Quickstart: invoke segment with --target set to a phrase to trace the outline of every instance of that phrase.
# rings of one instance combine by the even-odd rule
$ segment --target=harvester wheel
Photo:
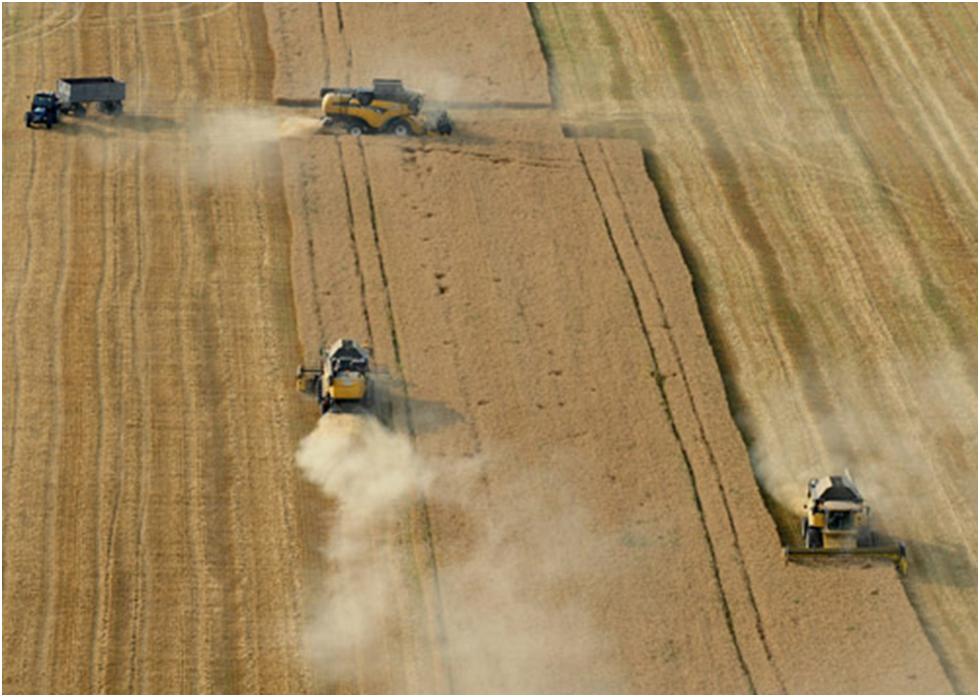
[[[809,549],[818,549],[823,547],[822,533],[820,529],[814,528],[808,528],[805,538],[805,546]]]
[[[365,130],[363,126],[359,123],[354,122],[348,125],[347,131],[350,135],[355,136],[360,136],[364,134]]]
[[[404,137],[410,135],[411,129],[408,123],[402,119],[398,119],[391,125],[391,131],[395,136]]]

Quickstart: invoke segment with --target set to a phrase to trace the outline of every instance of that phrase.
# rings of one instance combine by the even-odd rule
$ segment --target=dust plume
[[[420,456],[406,435],[390,431],[371,418],[328,414],[299,446],[296,459],[305,476],[336,502],[338,510],[325,551],[329,564],[327,585],[315,608],[306,638],[311,661],[332,686],[370,676],[369,690],[419,691],[506,692],[598,691],[615,688],[615,677],[610,675],[610,646],[586,609],[576,602],[587,585],[608,577],[609,565],[602,562],[603,539],[585,515],[563,497],[559,487],[544,487],[521,476],[501,477],[489,495],[484,482],[496,469],[493,458],[441,459]],[[452,529],[438,528],[438,565],[435,578],[424,540],[427,524],[420,521],[419,497],[423,495],[434,517],[453,521]],[[384,674],[383,667],[405,663],[405,675]],[[434,653],[442,668],[432,669]]]
[[[397,60],[391,60],[389,54],[365,56],[358,62],[359,70],[350,78],[353,85],[370,86],[374,78],[394,76],[401,79],[408,88],[423,91],[428,106],[444,102],[473,100],[472,75],[468,80],[461,76],[455,66],[427,53],[419,54],[407,47],[403,47],[397,54]]]
[[[875,527],[910,543],[910,554],[927,552],[937,545],[958,547],[963,558],[973,560],[973,578],[975,583],[977,543],[977,402],[972,380],[962,372],[958,357],[939,354],[925,362],[911,361],[858,368],[838,365],[834,377],[838,392],[831,412],[813,416],[788,393],[767,395],[765,410],[781,419],[778,429],[763,429],[779,435],[753,443],[752,458],[757,477],[769,496],[782,507],[795,513],[802,509],[804,484],[809,478],[848,471],[871,506]]]
[[[87,160],[103,168],[113,161],[105,159],[106,142],[113,143],[113,154],[125,155],[142,154],[149,168],[154,174],[177,180],[188,179],[197,186],[234,187],[242,169],[250,169],[260,176],[266,175],[272,180],[278,180],[280,168],[279,144],[284,140],[310,138],[320,130],[320,122],[315,116],[298,114],[280,109],[245,106],[211,111],[200,111],[174,116],[158,116],[151,113],[126,113],[114,120],[94,119],[69,124],[73,129],[84,130],[97,137],[78,139],[80,151]]]
[[[266,167],[271,175],[278,172],[279,145],[280,140],[312,136],[318,131],[319,123],[315,118],[278,112],[270,109],[252,108],[242,108],[210,112],[190,116],[185,126],[193,157],[187,172],[200,183],[218,183],[236,177],[236,169],[240,167]]]

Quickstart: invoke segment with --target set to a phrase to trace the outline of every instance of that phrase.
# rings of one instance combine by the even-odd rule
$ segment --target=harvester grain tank
[[[905,546],[901,543],[890,545],[879,545],[876,533],[871,526],[870,509],[852,480],[847,475],[832,475],[808,481],[801,527],[804,546],[783,548],[787,560],[798,560],[809,557],[884,558],[893,561],[901,573],[906,573],[908,564]]]
[[[400,136],[437,134],[450,135],[454,125],[445,111],[429,116],[422,113],[423,93],[406,89],[401,80],[387,79],[375,79],[371,88],[325,87],[320,91],[323,127],[340,127],[352,135],[388,133]]]
[[[298,367],[296,377],[296,386],[299,391],[314,396],[317,400],[323,415],[329,411],[353,411],[370,409],[372,405],[374,388],[370,370],[370,352],[351,339],[340,339],[327,349],[321,348],[319,366],[312,368]]]
[[[126,83],[105,75],[104,77],[59,78],[55,92],[37,92],[32,99],[31,108],[25,115],[25,125],[30,128],[35,125],[43,125],[49,129],[59,121],[62,114],[69,114],[79,117],[85,117],[89,105],[96,104],[100,111],[106,114],[117,116],[121,114],[126,93]]]

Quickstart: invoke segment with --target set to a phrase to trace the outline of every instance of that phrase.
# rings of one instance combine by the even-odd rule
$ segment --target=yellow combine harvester
[[[326,128],[335,126],[345,129],[349,134],[358,136],[367,134],[388,133],[400,136],[437,134],[448,135],[453,132],[453,124],[445,111],[436,114],[432,123],[421,112],[423,93],[406,89],[400,80],[375,79],[371,88],[344,88],[326,87],[321,89],[322,124]]]
[[[807,557],[862,557],[885,558],[894,562],[901,574],[907,573],[908,562],[905,546],[901,543],[882,546],[878,545],[877,536],[870,524],[870,509],[849,476],[833,475],[809,481],[806,494],[805,513],[802,520],[803,547],[787,547],[783,549],[787,560],[797,560]]]
[[[301,365],[297,370],[296,379],[297,390],[316,397],[323,415],[330,411],[354,411],[371,408],[374,390],[370,373],[370,353],[351,339],[340,339],[328,349],[320,349],[320,365],[315,368],[306,368]]]

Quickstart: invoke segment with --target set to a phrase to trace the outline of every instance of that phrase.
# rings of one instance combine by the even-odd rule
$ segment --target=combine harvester
[[[417,135],[450,135],[453,130],[453,124],[446,112],[442,111],[429,118],[421,113],[423,98],[422,92],[405,89],[401,80],[375,79],[372,88],[347,88],[325,87],[320,90],[323,128],[338,127],[355,136],[370,134],[388,133],[400,136]]]
[[[811,557],[882,558],[892,561],[903,576],[907,572],[908,562],[905,545],[901,543],[879,546],[877,536],[870,524],[870,510],[852,480],[847,475],[833,475],[809,481],[806,494],[805,514],[802,519],[803,547],[784,547],[784,554],[787,561],[795,561]]]
[[[338,412],[358,413],[369,411],[374,405],[374,384],[370,369],[370,352],[351,339],[340,339],[328,349],[320,349],[320,365],[315,368],[298,367],[296,377],[297,390],[315,397],[323,414],[333,411]]]

